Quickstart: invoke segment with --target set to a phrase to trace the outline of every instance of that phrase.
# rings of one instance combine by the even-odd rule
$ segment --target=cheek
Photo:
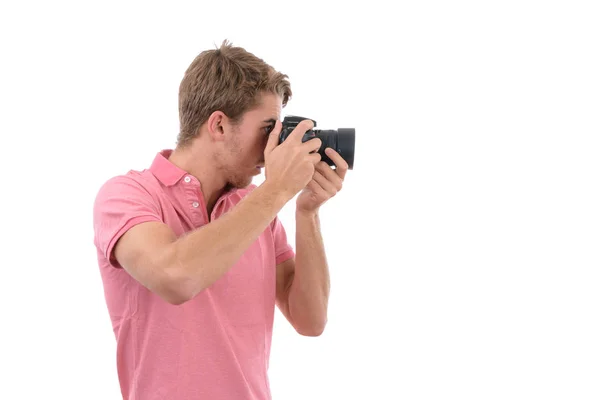
[[[258,150],[262,153],[266,147],[268,142],[269,136],[265,135],[258,138],[260,139],[257,140],[258,146]]]
[[[257,154],[259,155],[263,152],[266,145],[266,141],[261,137],[257,137],[253,142],[248,144],[248,157],[251,157],[256,158]]]
[[[264,150],[266,145],[266,141],[264,140],[257,140],[255,147],[255,151],[259,153],[262,153]]]

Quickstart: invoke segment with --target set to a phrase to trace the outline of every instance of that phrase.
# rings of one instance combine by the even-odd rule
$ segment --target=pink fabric
[[[94,222],[95,242],[106,302],[117,343],[117,370],[123,397],[128,400],[271,399],[268,371],[275,304],[276,265],[295,255],[281,223],[277,217],[235,265],[220,279],[190,301],[178,306],[167,303],[132,278],[112,257],[113,247],[120,236],[134,225],[147,221],[161,221],[169,225],[178,236],[207,223],[207,213],[199,181],[167,160],[171,150],[164,150],[157,155],[150,168],[142,171],[132,171],[108,180],[99,191],[94,206]],[[256,186],[228,192],[216,203],[212,218],[216,219],[232,208]]]

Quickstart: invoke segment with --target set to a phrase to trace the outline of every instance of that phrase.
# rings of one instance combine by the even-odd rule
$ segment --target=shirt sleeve
[[[128,230],[137,224],[152,221],[162,222],[161,213],[159,207],[142,185],[130,177],[123,175],[108,180],[100,189],[95,199],[93,213],[94,243],[111,265],[120,269],[120,267],[113,254],[114,247],[120,237]]]
[[[293,257],[295,253],[292,247],[288,242],[286,232],[284,227],[280,220],[277,216],[272,223],[271,227],[273,234],[275,251],[276,259],[276,266],[284,262]]]

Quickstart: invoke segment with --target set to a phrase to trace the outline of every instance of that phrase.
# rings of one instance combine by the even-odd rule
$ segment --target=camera
[[[279,136],[279,144],[281,144],[291,133],[301,121],[310,119],[314,125],[313,129],[307,131],[302,138],[302,143],[315,138],[320,138],[322,143],[318,151],[321,156],[322,161],[324,161],[330,166],[335,166],[335,164],[325,153],[325,148],[330,147],[340,154],[342,158],[346,161],[350,170],[353,169],[355,146],[355,128],[343,128],[328,130],[314,129],[317,125],[316,121],[311,119],[298,116],[286,116],[282,123],[282,129]]]

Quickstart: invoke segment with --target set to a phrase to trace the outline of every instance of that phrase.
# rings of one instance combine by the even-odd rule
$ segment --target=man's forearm
[[[290,315],[296,330],[307,335],[317,335],[322,332],[327,321],[327,313],[330,284],[328,267],[321,233],[318,212],[306,214],[296,212],[296,251],[295,272],[288,296],[288,303]]]
[[[220,218],[208,224],[177,240],[172,247],[170,264],[176,272],[178,285],[184,298],[191,298],[220,278],[228,269],[234,265],[248,248],[271,223],[288,199],[273,190],[266,183],[254,189],[250,194],[240,201],[236,207]]]

